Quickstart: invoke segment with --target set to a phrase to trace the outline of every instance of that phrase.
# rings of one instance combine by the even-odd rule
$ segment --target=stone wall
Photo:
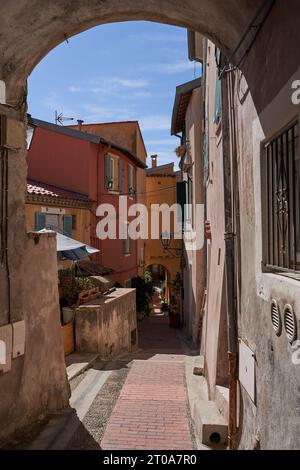
[[[0,441],[43,416],[47,414],[67,407],[70,394],[69,385],[67,379],[62,339],[60,329],[60,316],[58,298],[57,267],[56,254],[56,240],[54,234],[38,234],[33,233],[24,238],[24,249],[23,256],[19,263],[18,277],[21,282],[17,285],[12,284],[13,289],[12,293],[21,305],[19,313],[15,308],[15,303],[12,303],[12,322],[25,320],[26,333],[25,344],[25,355],[12,360],[11,370],[0,376],[0,392],[1,396],[0,405]]]
[[[76,351],[98,353],[101,359],[107,359],[112,358],[124,353],[129,353],[137,348],[137,328],[136,305],[136,296],[135,289],[116,289],[115,291],[82,305],[76,310],[75,319],[76,341]]]

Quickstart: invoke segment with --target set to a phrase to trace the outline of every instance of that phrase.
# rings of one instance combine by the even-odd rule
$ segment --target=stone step
[[[215,402],[218,409],[227,422],[228,422],[229,412],[229,388],[220,386],[216,386]]]
[[[215,403],[211,401],[200,400],[193,404],[192,417],[194,422],[194,426],[197,436],[201,443],[211,448],[223,448],[227,446],[228,434],[228,427],[227,422],[218,409]]]

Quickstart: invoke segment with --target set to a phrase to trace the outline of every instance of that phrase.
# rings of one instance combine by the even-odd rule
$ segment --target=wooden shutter
[[[109,189],[109,182],[111,178],[110,165],[110,160],[111,160],[109,155],[105,155],[104,164],[105,168],[104,169],[105,187],[107,189]]]
[[[135,194],[137,189],[136,186],[137,174],[137,170],[133,167],[133,187]]]
[[[122,192],[123,188],[123,163],[122,159],[119,159],[118,164],[118,191],[121,192]]]
[[[69,236],[67,237],[72,237],[72,233],[73,219],[72,215],[64,215],[63,220],[63,227],[64,235]]]
[[[181,206],[182,212],[182,224],[184,223],[185,217],[185,211],[186,197],[187,187],[186,189],[187,184],[184,180],[183,182],[178,182],[177,185],[177,203]],[[177,220],[180,222],[180,219]]]
[[[46,224],[46,214],[38,212],[36,212],[35,215],[35,231],[39,231],[45,228]]]

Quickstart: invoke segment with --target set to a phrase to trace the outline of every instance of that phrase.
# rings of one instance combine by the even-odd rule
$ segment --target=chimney
[[[157,161],[158,155],[153,155],[151,156],[152,162],[152,168],[157,168]]]
[[[81,131],[82,130],[82,126],[84,122],[84,121],[79,119],[77,120],[79,131]]]

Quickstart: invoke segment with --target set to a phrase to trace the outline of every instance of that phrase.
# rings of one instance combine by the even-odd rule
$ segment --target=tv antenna
[[[74,118],[70,118],[63,116],[63,113],[58,114],[58,111],[55,111],[55,123],[63,126],[63,123],[69,121],[74,121]]]

